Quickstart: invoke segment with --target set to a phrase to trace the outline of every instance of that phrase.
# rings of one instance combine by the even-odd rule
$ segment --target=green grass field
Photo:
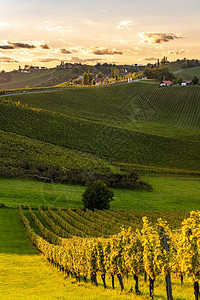
[[[175,71],[174,74],[180,78],[183,78],[183,80],[192,80],[194,76],[197,76],[200,80],[200,67],[195,67],[193,68],[183,69]]]
[[[138,191],[122,189],[115,189],[115,195],[114,200],[111,204],[111,209],[118,210],[133,210],[142,211],[146,210],[155,211],[190,211],[199,209],[200,199],[200,181],[196,180],[179,178],[146,177],[145,179],[152,185],[154,189],[152,192],[144,191]],[[46,183],[13,179],[0,179],[0,203],[12,207],[16,207],[19,205],[46,206],[70,208],[82,207],[81,196],[85,189],[83,186],[71,185],[66,185],[51,183]]]

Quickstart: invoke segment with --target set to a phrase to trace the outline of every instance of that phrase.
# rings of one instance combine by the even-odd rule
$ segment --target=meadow
[[[123,189],[114,189],[115,193],[114,200],[111,204],[111,209],[116,210],[125,210],[146,211],[168,211],[175,212],[195,210],[199,209],[199,180],[169,177],[144,177],[143,179],[148,182],[153,186],[153,192]],[[84,186],[65,184],[47,183],[28,180],[10,179],[0,179],[0,188],[1,192],[0,197],[0,203],[10,207],[16,207],[19,205],[38,207],[39,206],[46,206],[68,208],[83,208],[81,200],[81,196],[85,189]]]
[[[195,68],[191,68],[178,70],[174,72],[176,76],[180,77],[178,78],[183,78],[183,80],[192,80],[194,76],[197,76],[199,79],[200,75],[200,67],[193,67]]]

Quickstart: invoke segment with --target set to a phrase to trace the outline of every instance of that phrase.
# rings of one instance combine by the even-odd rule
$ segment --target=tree
[[[117,81],[119,77],[119,69],[115,68],[114,71],[114,76]]]
[[[91,85],[94,85],[92,86],[96,85],[96,83],[95,79],[92,79]]]
[[[104,76],[102,72],[99,72],[97,75],[98,78],[103,78]]]
[[[171,81],[176,78],[175,77],[168,69],[163,67],[157,68],[158,67],[150,68],[146,67],[143,72],[143,76],[148,78],[149,79],[156,79],[160,81],[165,80],[171,80]]]
[[[192,80],[192,84],[195,85],[197,85],[199,81],[199,80],[195,75]]]
[[[89,74],[85,73],[84,72],[82,81],[83,85],[88,85],[89,84],[88,75]]]
[[[90,86],[93,79],[93,74],[92,73],[88,73],[88,83]]]
[[[179,78],[177,82],[180,86],[183,82],[183,78]]]
[[[114,68],[112,66],[111,71],[111,77],[114,78]]]
[[[110,201],[112,201],[113,200],[114,192],[112,189],[108,188],[106,184],[102,181],[101,180],[97,180],[92,183],[89,183],[85,191],[82,196],[82,200],[85,208],[92,210],[96,209],[95,208],[100,210],[105,209],[109,209],[110,207]]]

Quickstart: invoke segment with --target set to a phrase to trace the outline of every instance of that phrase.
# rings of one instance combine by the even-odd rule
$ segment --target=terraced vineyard
[[[84,211],[80,209],[73,210],[69,209],[65,210],[58,209],[55,211],[49,208],[45,212],[42,208],[23,210],[19,206],[19,211],[20,217],[26,228],[29,237],[33,244],[46,258],[53,265],[60,269],[61,272],[67,276],[75,277],[78,283],[83,280],[86,284],[89,280],[97,287],[101,278],[104,288],[108,288],[126,290],[124,283],[128,284],[135,281],[135,294],[139,296],[140,290],[141,278],[149,276],[149,285],[150,297],[154,298],[154,282],[159,279],[159,288],[164,290],[164,277],[171,275],[174,282],[174,277],[179,277],[181,282],[186,281],[189,283],[193,277],[195,296],[198,291],[198,272],[199,264],[198,260],[199,250],[195,247],[199,242],[199,237],[197,229],[200,219],[200,212],[191,212],[190,215],[183,213],[177,218],[173,213],[167,213],[166,217],[173,226],[173,228],[177,228],[181,226],[181,218],[187,217],[182,224],[182,228],[179,230],[172,231],[166,222],[161,219],[156,219],[162,214],[158,213],[150,217],[153,222],[153,224],[148,221],[147,217],[143,217],[143,223],[138,221],[142,214],[131,211],[97,211],[93,212],[88,210]],[[163,234],[163,229],[167,235],[169,242],[169,250],[164,249]],[[186,297],[192,299],[192,295],[191,291],[187,290]],[[191,238],[187,237],[190,229],[190,234]],[[113,281],[108,280],[109,276]],[[137,230],[138,226],[141,230]]]

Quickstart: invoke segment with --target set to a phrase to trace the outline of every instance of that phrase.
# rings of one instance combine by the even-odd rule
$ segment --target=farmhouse
[[[181,86],[183,86],[192,85],[192,81],[183,81],[181,84]]]
[[[161,81],[160,86],[170,86],[174,84],[170,81]]]

